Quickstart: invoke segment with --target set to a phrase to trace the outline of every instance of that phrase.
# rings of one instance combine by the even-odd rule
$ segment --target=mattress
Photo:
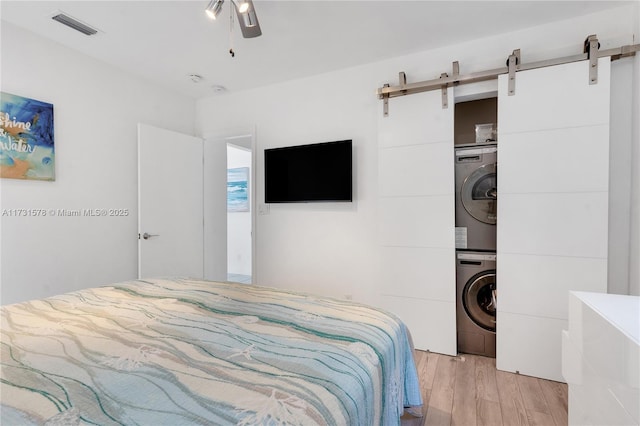
[[[212,425],[399,425],[404,407],[423,404],[407,328],[396,316],[363,304],[259,286],[180,279],[133,280],[111,286],[86,289],[53,297],[1,307],[0,421],[2,425],[48,424],[143,425],[207,424]]]

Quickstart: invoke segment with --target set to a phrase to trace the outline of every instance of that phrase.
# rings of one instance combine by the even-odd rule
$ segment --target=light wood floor
[[[454,425],[458,426],[491,425],[518,426],[516,425],[543,426],[567,425],[567,384],[560,383],[496,370],[495,359],[466,354],[454,357],[428,352],[416,351],[415,358],[421,384],[424,404],[423,411],[423,418],[414,418],[407,415],[403,416],[402,426],[411,426]]]

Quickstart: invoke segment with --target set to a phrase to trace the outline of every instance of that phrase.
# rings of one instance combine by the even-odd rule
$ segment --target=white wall
[[[258,255],[256,268],[260,284],[296,288],[336,295],[354,294],[354,298],[364,298],[375,283],[376,249],[375,217],[377,161],[376,128],[375,114],[379,111],[378,102],[369,102],[376,84],[368,80],[358,82],[359,73],[347,72],[349,84],[335,88],[343,94],[337,98],[328,88],[334,83],[332,75],[316,87],[314,79],[298,81],[280,86],[273,86],[229,96],[223,96],[204,101],[197,115],[201,119],[200,134],[214,133],[217,127],[251,128],[256,122],[258,147],[255,153],[258,161],[256,190],[258,203],[264,203],[263,155],[265,148],[335,140],[354,139],[354,163],[355,203],[321,203],[286,205],[274,204],[270,206],[270,214],[257,216],[257,231],[255,235]],[[242,111],[243,118],[227,115],[229,111]],[[218,123],[210,117],[224,117]],[[280,88],[286,92],[286,96],[280,96]]]
[[[12,25],[1,22],[2,91],[53,103],[55,118],[56,182],[45,182],[2,179],[1,209],[51,209],[116,208],[129,210],[128,217],[56,217],[34,218],[2,217],[1,300],[3,304],[134,278],[137,272],[137,123],[141,122],[190,134],[193,130],[195,101],[173,93]]]
[[[233,274],[251,275],[251,211],[245,212],[227,212],[227,255],[228,259],[227,268],[228,273]],[[251,164],[252,156],[251,151],[243,148],[239,148],[231,144],[227,144],[227,169],[245,167],[249,168],[249,200],[252,201],[251,192],[255,189],[251,187]],[[250,210],[254,207],[250,205]]]
[[[523,63],[582,52],[584,39],[590,34],[598,34],[603,49],[632,43],[637,18],[636,5],[489,38],[392,59],[258,89],[201,100],[197,106],[197,124],[199,133],[206,134],[221,125],[239,127],[257,125],[257,179],[258,203],[263,203],[263,152],[264,148],[351,138],[354,143],[354,202],[350,204],[271,205],[270,214],[257,216],[257,267],[260,283],[315,291],[337,296],[352,295],[355,299],[378,304],[377,219],[377,147],[376,120],[382,112],[382,102],[375,97],[375,89],[386,83],[396,84],[399,70],[406,72],[409,82],[431,79],[450,71],[452,61],[459,60],[462,74],[504,66],[507,57],[516,47],[522,50]],[[628,256],[628,251],[619,248],[622,244],[613,240],[614,252],[623,257]],[[394,100],[390,99],[389,113],[394,115]],[[621,199],[629,199],[630,193],[621,193]],[[632,221],[637,228],[639,220],[637,214]],[[631,245],[638,238],[637,233],[632,235]]]

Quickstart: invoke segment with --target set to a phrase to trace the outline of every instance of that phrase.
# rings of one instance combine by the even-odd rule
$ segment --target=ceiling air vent
[[[84,34],[88,36],[96,34],[99,31],[73,18],[66,14],[62,13],[58,13],[54,15],[53,14],[52,19],[71,28]]]

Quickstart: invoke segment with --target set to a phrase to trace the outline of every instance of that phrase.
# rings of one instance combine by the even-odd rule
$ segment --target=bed
[[[53,297],[1,307],[0,423],[7,426],[32,424],[161,425],[202,424],[217,425],[397,425],[405,407],[421,406],[422,400],[408,332],[398,317],[362,304],[259,286],[181,279],[133,280],[110,286],[81,290]]]

